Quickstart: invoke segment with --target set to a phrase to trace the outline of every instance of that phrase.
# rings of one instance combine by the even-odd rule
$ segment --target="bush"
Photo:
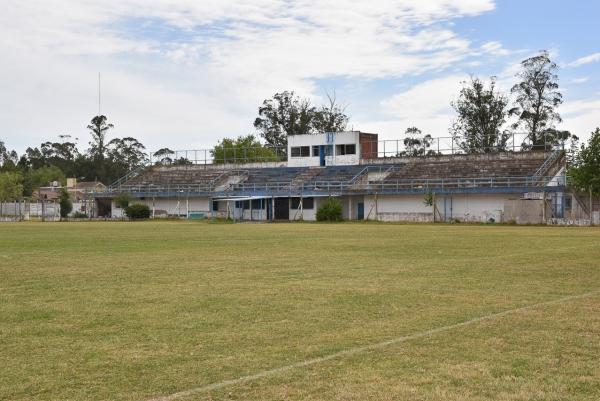
[[[73,205],[68,192],[65,188],[61,188],[59,203],[60,207],[60,215],[61,219],[63,218],[67,218],[69,214],[72,210],[73,209]]]
[[[148,219],[150,216],[150,209],[147,205],[139,204],[134,204],[125,208],[125,213],[127,217],[133,220],[144,219]]]
[[[83,218],[88,218],[87,214],[77,211],[71,216],[74,218],[82,219]]]
[[[342,205],[340,201],[334,198],[330,197],[321,205],[317,211],[316,215],[317,221],[342,221]]]

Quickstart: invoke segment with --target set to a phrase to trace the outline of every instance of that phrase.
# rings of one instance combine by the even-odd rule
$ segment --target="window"
[[[564,199],[565,199],[565,209],[572,209],[572,197],[568,195],[566,195]]]
[[[310,155],[310,147],[308,146],[300,146],[298,147],[291,147],[291,157],[309,157]]]
[[[264,209],[264,205],[265,201],[264,199],[255,199],[253,200],[252,201],[252,209],[256,210],[257,209]]]
[[[319,149],[319,145],[314,145],[312,148],[312,156],[315,157],[319,157],[320,154]]]
[[[354,144],[338,144],[340,145],[336,145],[336,154],[339,155],[351,155],[356,154],[356,145]]]
[[[236,201],[235,203],[235,207],[240,209],[247,210],[250,208],[250,202],[249,200],[245,200],[243,201]]]
[[[212,204],[212,211],[218,211],[219,209],[218,205],[219,207],[218,201],[213,201]]]
[[[304,210],[309,210],[314,208],[314,198],[310,197],[302,198],[303,207]],[[300,200],[301,198],[297,197],[293,197],[292,199],[291,197],[291,209],[299,209],[300,205]]]

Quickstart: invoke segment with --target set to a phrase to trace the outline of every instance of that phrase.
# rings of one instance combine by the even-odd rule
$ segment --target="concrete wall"
[[[539,224],[543,223],[545,217],[550,217],[551,212],[547,206],[544,213],[544,201],[540,199],[510,199],[505,202],[504,210],[505,220],[507,222],[513,221],[519,224]]]
[[[519,195],[491,194],[456,194],[443,196],[438,195],[435,200],[438,212],[436,219],[441,221],[455,219],[467,222],[487,222],[491,220],[498,222],[504,221],[504,201]],[[429,222],[434,220],[433,212],[435,207],[424,205],[425,195],[378,195],[376,201],[375,196],[365,196],[365,218],[370,220],[393,221]]]
[[[200,212],[209,214],[211,209],[210,207],[208,198],[190,198],[186,200],[186,198],[153,198],[147,198],[143,199],[136,199],[131,203],[138,203],[148,205],[151,211],[157,217],[169,215],[170,216],[186,216],[192,212]],[[124,216],[122,209],[117,207],[113,200],[111,203],[111,216],[114,218],[120,218]]]

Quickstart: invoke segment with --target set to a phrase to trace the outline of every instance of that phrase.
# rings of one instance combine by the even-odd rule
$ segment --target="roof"
[[[77,182],[76,184],[76,188],[79,189],[94,188],[99,186],[104,188],[105,187],[107,186],[102,183],[103,182],[93,181],[84,181],[80,182]]]

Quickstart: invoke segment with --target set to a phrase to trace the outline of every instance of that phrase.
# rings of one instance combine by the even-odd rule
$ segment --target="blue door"
[[[357,205],[357,219],[360,220],[364,220],[364,204],[363,202],[359,202]]]
[[[319,152],[320,162],[320,166],[325,166],[325,146],[323,145],[319,145]]]

